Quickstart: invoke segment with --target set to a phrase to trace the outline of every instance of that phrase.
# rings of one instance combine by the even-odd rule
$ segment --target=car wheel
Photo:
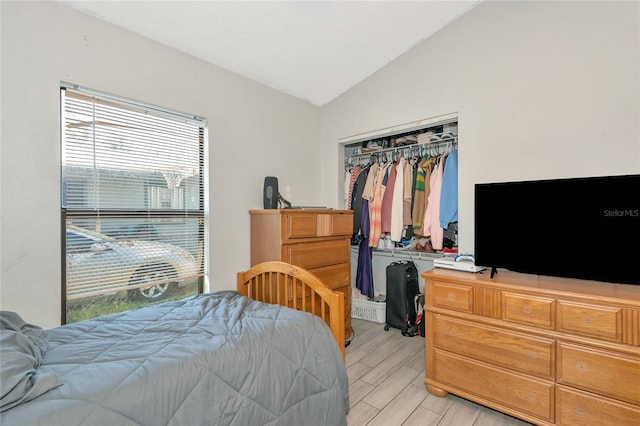
[[[141,300],[158,300],[167,296],[170,292],[174,283],[168,281],[175,277],[175,274],[172,274],[165,269],[161,268],[159,269],[154,267],[152,268],[144,268],[140,269],[135,273],[130,281],[130,285],[135,285],[147,283],[151,283],[164,282],[160,284],[152,284],[148,286],[138,288],[133,290],[129,290],[129,296]]]

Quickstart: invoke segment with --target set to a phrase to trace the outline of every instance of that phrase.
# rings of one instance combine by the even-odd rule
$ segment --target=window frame
[[[170,218],[189,219],[198,218],[198,255],[196,259],[200,273],[197,279],[197,294],[203,293],[205,280],[208,273],[208,263],[206,259],[208,250],[208,228],[205,222],[207,215],[205,202],[208,198],[208,183],[206,178],[208,174],[206,167],[208,131],[207,122],[204,118],[175,111],[164,108],[86,88],[73,84],[61,82],[60,87],[60,142],[61,146],[60,169],[60,181],[61,187],[60,196],[61,224],[61,324],[67,324],[67,262],[66,258],[67,250],[67,224],[69,219],[90,217],[96,220],[125,217],[150,219],[155,218]],[[157,209],[150,206],[148,189],[150,184],[144,181],[146,209],[136,208],[70,208],[65,206],[66,192],[66,185],[63,172],[65,153],[65,98],[67,90],[104,102],[111,103],[124,110],[141,111],[172,120],[183,120],[198,127],[198,159],[199,167],[198,180],[199,188],[197,209]],[[183,187],[182,196],[186,196]]]

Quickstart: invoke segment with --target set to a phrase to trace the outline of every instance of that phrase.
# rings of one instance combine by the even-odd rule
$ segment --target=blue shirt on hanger
[[[458,175],[457,150],[453,150],[447,155],[444,167],[441,194],[439,219],[441,228],[446,229],[450,223],[458,221]]]

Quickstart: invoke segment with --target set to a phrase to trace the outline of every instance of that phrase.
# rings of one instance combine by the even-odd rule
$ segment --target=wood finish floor
[[[436,397],[428,393],[424,384],[424,338],[417,336],[411,338],[403,336],[398,328],[384,332],[385,325],[353,318],[352,323],[355,334],[350,345],[346,349],[346,363],[349,380],[350,412],[348,416],[348,426],[407,426],[411,425],[432,426],[528,426],[528,423],[450,394],[445,398]]]

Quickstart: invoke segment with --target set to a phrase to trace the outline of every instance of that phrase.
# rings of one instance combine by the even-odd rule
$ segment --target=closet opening
[[[456,113],[339,139],[343,150],[342,188],[344,208],[354,211],[354,232],[352,236],[352,278],[362,274],[362,256],[372,258],[372,266],[368,267],[373,276],[376,293],[383,293],[385,285],[384,270],[389,263],[402,259],[414,260],[420,272],[433,268],[433,260],[438,257],[458,254],[458,118]]]

